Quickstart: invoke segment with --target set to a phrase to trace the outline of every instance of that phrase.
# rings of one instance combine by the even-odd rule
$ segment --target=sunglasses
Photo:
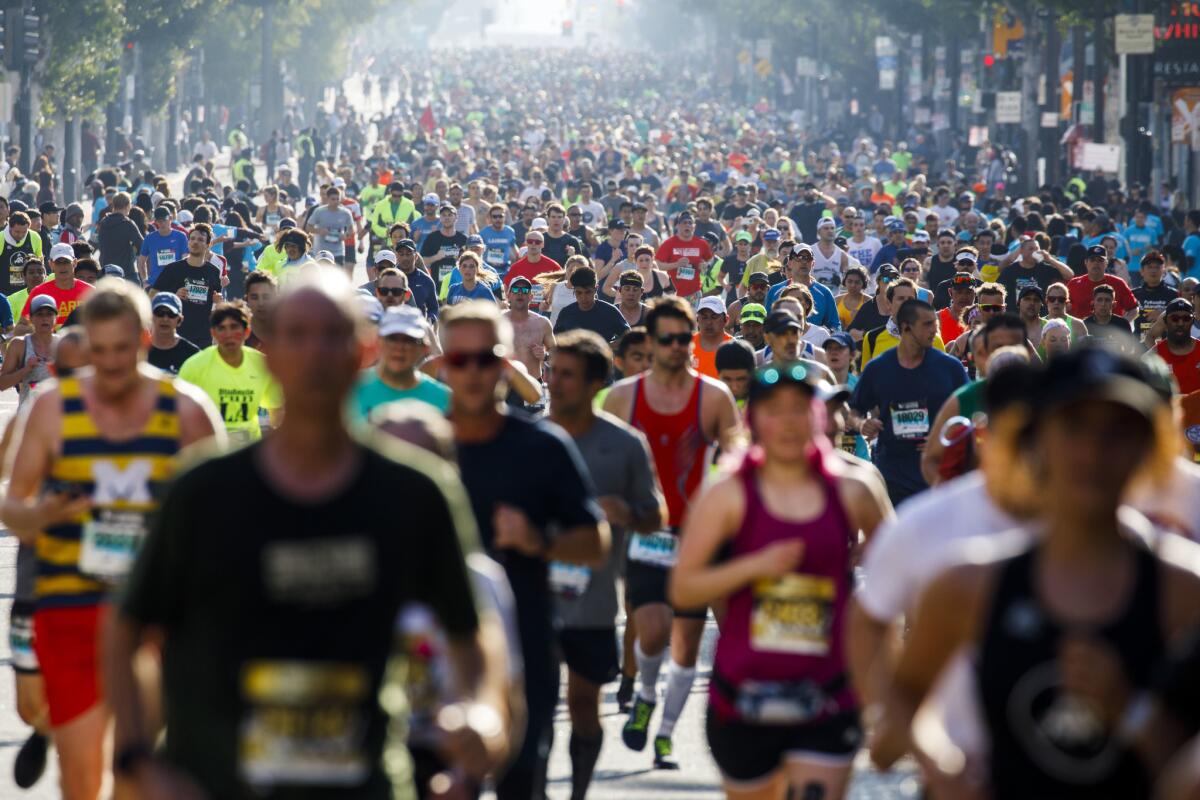
[[[902,270],[902,274],[919,274],[921,269],[917,268],[906,268]]]
[[[1048,303],[1065,303],[1067,299],[1065,296],[1047,296],[1046,301]]]
[[[405,288],[377,287],[378,293],[383,296],[391,296],[400,297],[406,295],[408,290]]]
[[[691,333],[684,332],[673,334],[663,334],[655,337],[657,342],[663,346],[669,346],[672,344],[683,346],[691,342],[693,337]]]
[[[974,267],[976,262],[972,261],[963,259],[957,262],[958,265],[968,265]]]
[[[540,239],[527,239],[525,242],[526,245],[534,245],[532,244],[542,245],[544,240]]]
[[[482,369],[492,368],[501,361],[501,357],[493,350],[488,351],[472,352],[457,351],[444,353],[444,362],[453,369],[462,369],[472,364]]]
[[[491,214],[490,219],[495,220],[503,220],[505,216],[501,215],[492,215]]]
[[[1004,310],[1004,306],[1000,304],[981,304],[978,306],[981,311],[996,313],[1000,312]]]
[[[531,294],[532,288],[528,286],[517,286],[509,288],[509,291],[514,294]]]
[[[573,218],[577,218],[583,216],[579,213],[574,213],[574,212],[569,214],[566,216]]]
[[[161,318],[169,317],[172,318],[176,318],[179,316],[172,310],[165,308],[158,308],[153,311],[153,316]]]

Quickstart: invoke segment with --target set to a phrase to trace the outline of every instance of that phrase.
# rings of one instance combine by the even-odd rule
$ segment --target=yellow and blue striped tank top
[[[171,378],[158,381],[156,406],[138,435],[118,442],[104,437],[87,411],[78,379],[65,377],[59,384],[63,407],[61,456],[54,462],[45,491],[65,491],[93,498],[93,508],[75,521],[46,529],[39,534],[36,545],[37,567],[35,590],[38,608],[84,607],[99,604],[127,574],[147,527],[149,514],[156,510],[175,467],[181,440],[176,388]]]

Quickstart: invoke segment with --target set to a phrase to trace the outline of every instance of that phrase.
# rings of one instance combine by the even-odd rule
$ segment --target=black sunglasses
[[[180,316],[173,311],[167,308],[161,307],[153,311],[153,316],[161,318],[168,317],[175,318]]]
[[[493,351],[470,352],[456,351],[444,353],[444,359],[447,365],[454,369],[461,369],[471,364],[483,369],[495,366],[502,359]]]
[[[674,334],[667,334],[657,335],[656,339],[659,344],[663,346],[668,346],[672,344],[685,345],[691,342],[693,337],[690,332],[682,332]]]
[[[1046,301],[1048,303],[1056,303],[1060,302],[1065,303],[1067,299],[1065,296],[1047,296]]]
[[[377,287],[378,293],[383,296],[402,296],[407,293],[407,289],[403,288],[383,287]]]

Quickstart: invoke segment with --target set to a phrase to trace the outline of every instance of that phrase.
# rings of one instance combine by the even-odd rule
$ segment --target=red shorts
[[[107,606],[98,606],[37,610],[34,615],[35,649],[41,666],[51,726],[58,727],[70,722],[96,705],[102,699],[99,654],[99,640],[100,630],[108,611]]]

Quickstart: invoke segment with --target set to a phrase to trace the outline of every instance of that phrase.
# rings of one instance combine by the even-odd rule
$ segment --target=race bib
[[[341,237],[339,233],[335,232],[329,232],[324,237],[324,241],[331,244],[336,244],[341,241]]]
[[[260,661],[247,664],[242,671],[241,688],[246,710],[239,730],[239,770],[243,779],[253,787],[266,788],[284,784],[294,786],[353,786],[365,782],[371,769],[365,748],[366,708],[371,684],[365,668],[357,664],[319,663],[299,661]]]
[[[690,266],[682,266],[677,269],[677,277],[681,280],[693,280],[696,275],[696,271],[695,267],[688,265]]]
[[[924,407],[917,400],[904,403],[894,404],[890,408],[893,435],[898,439],[914,441],[927,439],[930,429],[930,421],[928,409]]]
[[[439,251],[441,259],[447,259],[452,260],[457,259],[459,252],[459,247],[448,245],[443,245]]]
[[[161,249],[156,252],[156,262],[159,267],[163,267],[175,261],[176,260],[174,251],[170,249]]]
[[[143,512],[131,510],[101,508],[95,510],[93,518],[83,524],[79,564],[82,572],[96,579],[111,583],[123,579],[129,572],[146,532],[146,520]]]
[[[281,220],[281,214],[277,212],[276,213],[268,212],[264,215],[265,225],[273,229],[276,228]]]
[[[11,662],[14,668],[22,670],[38,670],[38,663],[33,646],[33,625],[31,616],[23,614],[13,614],[10,620],[9,640],[11,653]]]
[[[485,260],[490,265],[499,266],[503,266],[505,258],[505,255],[503,250],[499,248],[491,248],[486,251]]]
[[[188,282],[185,284],[186,294],[186,299],[190,302],[201,304],[206,304],[209,299],[209,290],[207,284],[201,283]]]
[[[532,302],[535,304],[540,304],[544,298],[545,292],[545,287],[539,283],[535,283],[532,288]]]
[[[834,602],[836,598],[836,588],[831,577],[800,575],[788,575],[778,579],[761,579],[754,583],[750,638],[751,647],[756,651],[823,656],[829,654]]]
[[[10,262],[9,269],[9,276],[10,284],[15,287],[24,287],[25,283],[22,266],[18,265],[14,262]]]
[[[569,600],[577,599],[585,593],[590,582],[591,574],[590,568],[581,565],[567,564],[555,561],[549,564],[549,581],[552,592],[564,599]]]
[[[630,560],[666,569],[673,568],[677,560],[678,550],[678,537],[667,531],[659,531],[650,534],[636,533],[631,536],[627,555]]]

